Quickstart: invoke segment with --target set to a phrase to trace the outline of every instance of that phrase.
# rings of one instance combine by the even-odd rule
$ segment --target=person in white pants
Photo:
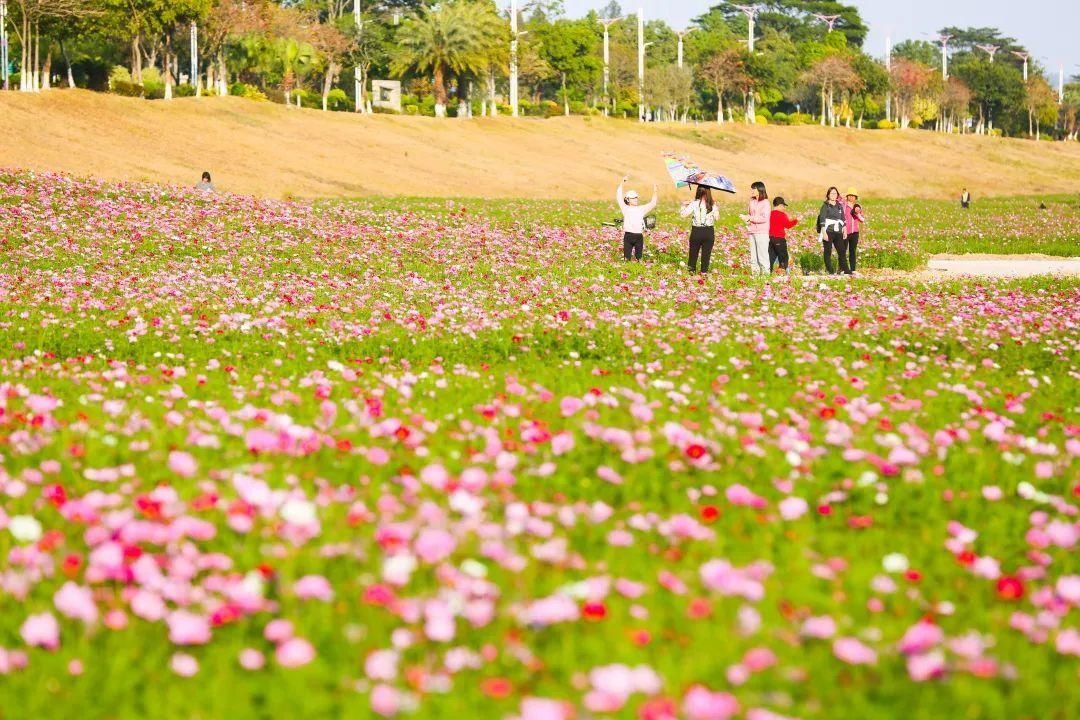
[[[751,197],[748,208],[748,213],[740,216],[746,224],[749,236],[750,266],[752,275],[766,275],[770,274],[769,261],[769,241],[768,234],[769,228],[770,208],[766,188],[763,182],[758,181],[751,184]]]

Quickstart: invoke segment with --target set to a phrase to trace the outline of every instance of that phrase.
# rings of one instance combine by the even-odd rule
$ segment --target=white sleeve
[[[685,217],[690,216],[694,211],[694,207],[696,200],[686,204],[680,211],[680,216]]]

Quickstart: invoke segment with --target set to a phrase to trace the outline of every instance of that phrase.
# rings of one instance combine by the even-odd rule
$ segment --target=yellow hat
[[[858,199],[859,195],[857,191],[854,187],[850,187],[847,191],[845,196],[854,196]]]

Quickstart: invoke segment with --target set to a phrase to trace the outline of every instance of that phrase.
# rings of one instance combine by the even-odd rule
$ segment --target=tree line
[[[1059,98],[1044,69],[1019,42],[994,28],[942,28],[940,34],[949,37],[948,75],[942,73],[940,45],[912,39],[897,44],[886,62],[864,48],[868,28],[856,7],[832,0],[760,0],[754,3],[753,51],[748,42],[749,18],[740,5],[722,1],[681,29],[653,19],[645,25],[646,57],[644,83],[638,80],[638,22],[615,1],[578,19],[565,16],[561,0],[521,0],[516,61],[524,115],[602,114],[638,119],[641,106],[648,120],[840,125],[865,128],[928,128],[944,132],[966,132],[1077,139],[1080,84],[1074,77]],[[509,113],[510,23],[492,0],[9,0],[10,82],[21,90],[36,91],[62,84],[152,98],[202,94],[233,94],[332,110],[370,109],[366,91],[371,77],[403,80],[405,112],[442,116]],[[609,31],[610,63],[606,86],[602,44],[605,25]]]

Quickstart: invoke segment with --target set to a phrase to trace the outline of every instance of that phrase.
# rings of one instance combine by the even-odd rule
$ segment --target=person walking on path
[[[824,262],[828,274],[836,274],[832,267],[831,256],[833,248],[837,252],[840,271],[844,274],[851,275],[847,262],[846,231],[843,204],[839,201],[840,197],[838,187],[829,187],[826,198],[819,212],[816,227],[823,244]]]
[[[779,265],[775,272],[782,275],[788,273],[789,257],[786,235],[786,231],[797,225],[798,220],[788,216],[786,203],[783,197],[776,197],[773,202],[773,209],[770,215],[769,228],[769,264],[770,272],[774,272],[774,265]]]
[[[645,223],[645,218],[657,206],[657,187],[654,183],[652,199],[646,205],[639,205],[640,199],[638,194],[634,189],[624,193],[624,185],[630,176],[624,176],[617,189],[617,202],[623,217],[624,238],[623,243],[623,252],[625,260],[629,261],[632,257],[640,261],[643,255],[643,246]]]
[[[960,200],[962,209],[969,209],[971,201],[971,196],[969,192],[965,186],[962,191]]]
[[[856,188],[849,188],[846,195],[846,201],[844,205],[845,229],[847,237],[848,261],[848,269],[853,275],[856,270],[856,263],[857,247],[859,242],[861,227],[865,220],[863,210],[858,201],[859,197]]]
[[[748,208],[748,212],[740,217],[746,223],[749,238],[750,260],[751,274],[756,275],[767,275],[769,271],[769,228],[770,210],[766,188],[763,182],[758,181],[751,184],[751,197]]]
[[[214,192],[215,188],[211,180],[211,174],[207,171],[203,171],[200,182],[195,187],[194,189],[205,192]]]
[[[699,253],[701,261],[700,269],[702,273],[707,273],[710,265],[711,254],[715,243],[715,224],[719,217],[719,208],[714,202],[711,189],[703,186],[697,186],[694,200],[684,205],[680,213],[682,217],[691,216],[691,229],[689,239],[689,250],[688,267],[691,272],[697,271]]]

